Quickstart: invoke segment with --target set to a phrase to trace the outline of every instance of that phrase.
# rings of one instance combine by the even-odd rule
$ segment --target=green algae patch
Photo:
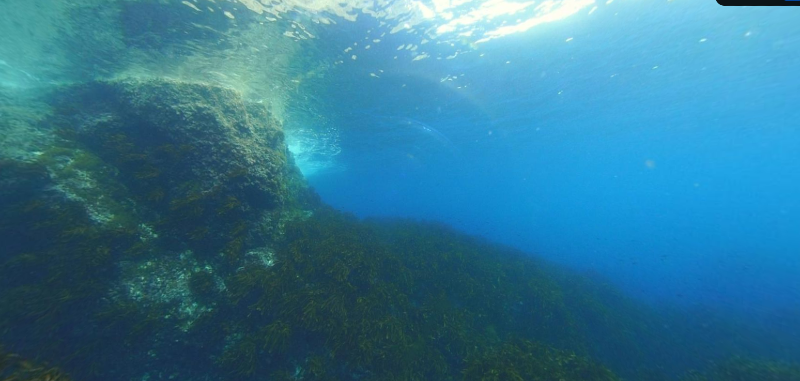
[[[5,351],[0,345],[0,379],[7,381],[70,381],[69,377],[59,369],[48,365],[49,364],[34,361],[24,358],[17,354]]]
[[[25,354],[62,362],[66,354],[84,351],[94,362],[104,356],[88,349],[93,347],[110,349],[118,346],[103,339],[102,335],[77,335],[73,332],[88,332],[98,329],[96,316],[107,302],[108,290],[115,279],[117,263],[125,258],[125,252],[142,241],[137,231],[121,226],[102,225],[92,219],[82,204],[64,196],[52,181],[47,168],[38,163],[6,162],[0,165],[4,169],[0,174],[0,197],[4,202],[0,204],[0,241],[5,243],[0,260],[0,324],[3,341]]]
[[[269,240],[276,229],[272,223],[291,201],[289,179],[296,175],[289,168],[281,127],[264,106],[246,102],[233,90],[205,85],[162,80],[98,82],[72,87],[54,96],[58,117],[53,121],[77,142],[120,172],[120,181],[131,190],[137,203],[150,209],[159,216],[153,225],[161,237],[172,242],[174,249],[186,247],[206,255],[224,254],[230,264],[235,264],[240,258],[245,247]]]
[[[557,350],[525,340],[507,343],[498,348],[494,348],[473,356],[468,360],[464,375],[464,381],[513,381],[536,380],[546,381],[579,380],[611,381],[619,379],[606,368],[568,351]]]
[[[742,357],[733,357],[710,367],[706,372],[692,372],[681,378],[681,381],[800,381],[800,364],[779,362],[760,359],[754,359]]]
[[[295,208],[308,189],[287,157],[280,126],[262,106],[246,103],[236,92],[223,88],[169,81],[118,81],[89,83],[55,89],[44,101],[48,110],[35,121],[26,116],[36,110],[22,107],[22,117],[8,120],[31,120],[27,126],[37,129],[24,137],[42,150],[20,158],[4,151],[0,165],[0,238],[4,243],[0,259],[0,341],[19,351],[63,364],[82,379],[108,379],[113,372],[141,373],[158,353],[166,358],[189,351],[172,344],[179,338],[191,344],[195,321],[201,328],[216,312],[219,296],[226,288],[221,276],[250,263],[266,267],[272,265],[270,245],[280,237],[284,219],[307,214]],[[125,366],[113,365],[126,350],[134,351]],[[198,341],[206,341],[211,335],[203,333]]]
[[[507,256],[504,248],[481,243],[442,227],[410,222],[380,221],[365,223],[334,211],[318,210],[312,218],[292,222],[287,226],[285,242],[276,253],[276,265],[271,268],[248,267],[227,280],[232,311],[245,311],[226,316],[241,316],[236,332],[242,332],[224,352],[220,365],[242,378],[255,377],[259,374],[285,374],[293,370],[285,364],[290,357],[306,359],[303,379],[346,379],[350,373],[377,380],[425,380],[429,379],[500,380],[522,379],[561,380],[616,380],[610,371],[581,354],[558,350],[536,340],[543,339],[531,325],[543,324],[556,325],[555,319],[570,315],[558,298],[558,284],[545,280],[528,283],[516,280],[536,276],[546,278],[535,263],[520,256]],[[553,304],[551,310],[520,306],[520,301],[538,299]],[[577,338],[567,334],[559,338],[564,345],[577,344]],[[528,341],[517,341],[516,337],[528,337]]]

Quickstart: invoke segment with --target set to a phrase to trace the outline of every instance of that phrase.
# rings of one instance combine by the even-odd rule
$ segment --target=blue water
[[[583,270],[603,274],[631,294],[654,303],[713,306],[727,311],[768,314],[800,305],[800,203],[800,109],[796,105],[800,83],[800,39],[793,9],[722,8],[713,3],[640,1],[615,3],[590,14],[580,14],[481,45],[477,50],[450,60],[426,59],[410,63],[393,59],[406,36],[394,36],[339,68],[329,90],[342,135],[343,152],[334,159],[347,170],[316,173],[307,177],[327,202],[362,216],[387,215],[444,221],[466,231],[488,237]],[[412,118],[436,129],[436,137],[386,124],[385,118]],[[339,47],[362,38],[374,25],[366,19],[344,35],[335,36]],[[451,46],[431,47],[431,55],[450,55]],[[439,140],[444,136],[458,148],[457,155]],[[365,75],[379,68],[385,71],[379,79]]]
[[[405,230],[430,228],[433,245],[457,236],[437,223],[518,249],[527,256],[557,264],[550,276],[563,282],[576,271],[592,280],[570,291],[584,298],[569,307],[593,303],[631,319],[586,330],[588,351],[628,375],[648,366],[673,377],[735,354],[800,362],[800,186],[800,10],[792,7],[722,7],[710,0],[562,0],[558,1],[402,0],[348,1],[74,0],[70,2],[7,0],[0,10],[0,118],[31,97],[57,93],[72,84],[101,79],[155,78],[228,87],[244,100],[262,105],[283,127],[294,162],[325,203],[360,217],[403,217],[437,222],[432,225],[367,225],[323,214],[320,232],[339,232],[327,224],[346,221],[350,244],[371,249],[374,242],[357,240],[360,229],[401,241]],[[252,258],[222,265],[216,252],[194,262],[186,240],[155,260],[124,259],[112,266],[137,266],[138,278],[120,270],[119,284],[84,302],[96,309],[125,290],[160,289],[165,303],[187,314],[215,311],[205,323],[226,331],[193,332],[178,323],[153,335],[163,352],[140,357],[125,374],[139,374],[141,363],[164,370],[152,379],[165,379],[173,366],[186,374],[225,370],[215,359],[234,352],[272,319],[251,317],[254,306],[226,296],[204,301],[186,287],[188,275],[207,273],[232,284]],[[0,158],[36,162],[46,141],[36,122],[50,121],[36,103],[26,115],[1,122]],[[295,380],[311,355],[332,362],[333,354],[311,347],[328,339],[296,328],[291,350],[250,369],[297,368]],[[244,246],[242,229],[232,243],[273,267],[272,248]],[[0,326],[1,338],[25,350],[27,331]],[[95,328],[77,311],[74,326],[57,329],[68,338]],[[159,203],[169,215],[171,201],[153,188],[149,201],[113,200],[118,204]],[[170,314],[145,308],[152,295],[135,295],[147,321]],[[58,186],[93,188],[80,170]],[[334,364],[329,369],[358,378],[371,371]],[[75,159],[87,157],[59,155],[47,163],[49,172]],[[139,331],[122,326],[110,330],[104,342],[126,343],[113,335]],[[650,308],[612,297],[606,283]],[[265,200],[240,200],[225,198],[230,210]],[[581,323],[616,315],[588,310]],[[314,213],[294,211],[280,218],[309,218]],[[630,353],[640,354],[646,364],[628,364]],[[93,205],[79,192],[66,199]],[[68,347],[53,358],[73,359]],[[303,293],[315,283],[291,284]],[[124,309],[119,320],[140,318]],[[99,362],[116,364],[116,352]],[[85,366],[80,361],[66,365],[71,371]],[[331,254],[321,243],[314,255]],[[597,296],[582,288],[598,284]],[[49,335],[31,322],[35,335]],[[220,241],[232,238],[214,230]],[[462,357],[447,360],[463,366]],[[492,326],[480,334],[492,337]]]

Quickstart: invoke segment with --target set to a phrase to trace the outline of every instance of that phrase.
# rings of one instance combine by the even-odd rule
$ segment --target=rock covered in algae
[[[135,348],[143,355],[130,359],[130,374],[155,365],[164,353],[183,352],[174,344],[199,317],[217,309],[226,286],[223,280],[245,265],[271,267],[272,247],[279,238],[285,220],[308,214],[300,207],[311,194],[285,150],[281,126],[264,105],[247,101],[235,90],[196,83],[167,80],[115,80],[56,87],[22,102],[3,102],[0,109],[7,118],[0,125],[0,131],[11,131],[19,150],[3,149],[0,153],[0,241],[5,242],[0,261],[0,341],[17,351],[63,363],[68,354],[83,351],[88,367],[81,375],[85,379],[97,369],[114,369],[119,358],[113,354]],[[106,340],[102,332],[119,332],[116,340]],[[81,372],[80,364],[69,369]]]
[[[95,195],[94,199],[135,200],[136,219],[143,219],[170,249],[178,251],[189,249],[209,257],[221,253],[231,266],[237,264],[248,250],[265,247],[280,236],[283,220],[303,208],[311,194],[286,149],[282,127],[263,104],[246,101],[236,90],[205,84],[162,79],[99,81],[57,89],[50,100],[54,116],[48,120],[63,140],[74,142],[79,150],[111,170],[113,176],[103,176],[95,184],[111,177],[130,195]],[[68,195],[78,194],[81,188],[67,184]],[[91,170],[80,179],[92,179]],[[90,184],[89,189],[109,188]]]
[[[246,102],[235,90],[201,84],[159,79],[155,80],[129,80],[88,83],[58,93],[56,100],[57,107],[79,139],[100,151],[102,157],[126,164],[147,160],[141,155],[154,154],[147,167],[132,175],[141,179],[163,177],[171,184],[192,181],[203,193],[216,189],[241,195],[253,203],[274,208],[286,200],[286,191],[283,182],[287,160],[283,134],[280,124],[273,118],[263,104]]]
[[[176,307],[172,310],[187,328],[198,315],[209,308],[196,303],[188,279],[199,271],[224,274],[254,261],[269,267],[270,262],[250,253],[269,253],[274,242],[280,237],[283,220],[300,214],[298,201],[309,191],[286,151],[282,127],[263,104],[248,102],[236,90],[199,83],[157,79],[100,81],[58,89],[50,99],[54,107],[52,122],[63,140],[74,142],[72,162],[77,151],[102,163],[79,178],[96,180],[89,186],[96,194],[79,198],[90,212],[98,210],[89,200],[132,199],[134,204],[127,211],[107,214],[126,214],[159,256],[124,261],[114,294],[126,296],[139,304],[169,303]],[[64,194],[77,195],[79,187],[72,187]],[[110,174],[97,179],[100,167]],[[115,218],[93,218],[101,223]],[[101,184],[113,176],[112,184]],[[111,189],[123,189],[112,195]]]

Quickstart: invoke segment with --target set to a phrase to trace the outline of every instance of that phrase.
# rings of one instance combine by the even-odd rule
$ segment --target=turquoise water
[[[800,361],[800,132],[800,28],[796,8],[760,7],[724,8],[711,1],[690,0],[528,1],[495,0],[259,1],[254,0],[120,1],[78,0],[69,2],[6,0],[0,3],[0,99],[3,103],[2,159],[35,162],[49,142],[31,121],[52,120],[43,112],[18,119],[12,111],[29,98],[58,91],[60,87],[98,80],[165,78],[233,89],[244,101],[263,106],[284,128],[286,144],[300,172],[325,204],[361,218],[403,218],[432,221],[512,248],[603,285],[610,285],[663,319],[646,320],[654,343],[667,335],[694,342],[692,362],[681,357],[678,343],[642,356],[652,360],[662,351],[662,371],[671,378],[731,354],[786,361]],[[629,352],[621,349],[601,359],[628,380],[640,364],[622,369]],[[279,361],[298,367],[293,379],[310,378],[297,348]],[[13,333],[1,339],[33,359],[40,356]],[[72,370],[64,353],[41,357]],[[352,379],[370,379],[370,371],[353,372]],[[125,166],[98,154],[123,174]],[[227,349],[236,336],[229,331],[224,345]],[[743,334],[739,340],[725,336],[738,330]],[[13,332],[17,326],[5,326],[0,332]],[[120,370],[119,379],[134,379]]]

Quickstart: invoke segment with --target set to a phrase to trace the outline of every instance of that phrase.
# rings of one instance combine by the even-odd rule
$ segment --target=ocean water
[[[38,111],[62,89],[96,81],[165,80],[231,88],[244,103],[260,105],[282,127],[289,156],[322,202],[356,218],[332,217],[274,240],[277,259],[258,250],[268,239],[249,232],[236,249],[270,266],[291,262],[280,255],[306,250],[320,253],[320,268],[331,249],[314,246],[312,236],[374,236],[387,247],[376,250],[371,237],[357,244],[375,251],[437,256],[446,247],[491,247],[475,257],[476,266],[505,266],[509,253],[540,263],[557,282],[578,287],[614,313],[600,314],[584,298],[566,302],[582,331],[572,331],[572,317],[553,318],[564,326],[517,322],[520,306],[486,307],[514,324],[475,323],[488,338],[519,335],[595,359],[628,380],[798,380],[798,365],[787,365],[778,376],[754,371],[744,378],[718,373],[686,375],[733,356],[791,363],[800,361],[800,28],[797,9],[773,7],[722,7],[711,1],[689,0],[485,0],[264,1],[246,0],[102,0],[48,1],[3,0],[0,4],[0,97],[3,121],[0,158],[35,164],[51,154],[68,164],[44,164],[58,191],[86,206],[95,227],[108,223],[103,210],[136,209],[139,241],[150,229],[158,248],[178,256],[151,255],[145,265],[116,252],[124,243],[110,244],[116,277],[104,291],[78,296],[83,311],[116,303],[129,292],[132,309],[111,319],[167,320],[182,333],[160,326],[149,331],[133,323],[103,325],[103,339],[81,341],[100,325],[74,312],[31,313],[17,321],[0,314],[0,345],[89,379],[280,379],[277,372],[292,379],[385,379],[378,369],[414,368],[417,363],[398,356],[393,363],[359,363],[355,348],[347,355],[316,348],[350,348],[334,333],[287,320],[313,304],[253,322],[237,303],[258,298],[235,289],[236,274],[251,274],[249,258],[222,263],[216,254],[199,254],[204,246],[226,251],[239,236],[222,212],[232,209],[249,222],[260,204],[276,204],[245,192],[196,214],[205,226],[152,217],[171,214],[194,200],[175,196],[191,186],[160,183],[161,194],[140,182],[160,176],[109,155],[108,139],[92,126],[127,122],[114,111],[142,101],[134,97],[91,118],[78,109],[96,110],[92,96],[66,96],[78,99],[68,111]],[[94,179],[88,166],[67,183],[59,172],[78,160],[49,153],[51,126],[68,120],[81,149],[97,156],[124,187],[111,186]],[[293,339],[280,350],[258,343],[258,356],[235,351],[244,336],[285,321]],[[237,296],[236,302],[200,298],[197,288],[181,293],[178,285],[197,272],[214,274],[209,286]],[[144,330],[153,341],[114,348],[89,372],[86,357],[113,337]],[[262,153],[236,165],[255,168],[283,142],[281,138],[235,139],[244,151]],[[466,379],[517,380],[511,373],[475,375],[454,350],[443,362]],[[9,240],[2,270],[16,272],[19,257],[32,253],[1,229]],[[436,379],[437,371],[419,365],[419,373],[395,374],[395,380]],[[416,309],[438,285],[405,294]],[[198,320],[225,333],[208,338],[190,329]],[[237,106],[222,110],[215,120],[238,126]],[[456,310],[483,311],[466,297],[448,299]],[[27,172],[2,165],[6,184],[15,184]],[[146,352],[128,366],[112,367],[128,351]],[[44,348],[39,334],[78,344]],[[54,286],[37,270],[25,275],[34,285]],[[65,321],[51,332],[36,326],[44,318]],[[192,91],[192,96],[226,100],[229,93]],[[271,222],[297,215],[327,215],[318,212],[273,214]],[[202,166],[218,163],[212,158],[179,173],[202,173]],[[0,290],[11,296],[22,281],[7,281]],[[322,378],[313,366],[318,363],[340,378]],[[605,375],[584,373],[567,379],[605,380]],[[305,287],[324,284],[308,269]],[[12,206],[17,185],[7,186],[5,203]],[[436,279],[462,274],[443,265]],[[220,177],[197,175],[200,188]],[[154,166],[188,159],[156,157]],[[213,141],[202,129],[190,130],[202,141]],[[17,368],[0,365],[0,376],[10,376]],[[72,239],[94,247],[100,244],[80,235]],[[167,105],[160,97],[167,91],[143,101]],[[73,190],[102,188],[105,196]],[[214,197],[222,185],[198,193]],[[429,243],[453,235],[454,244]],[[214,360],[198,365],[190,359],[203,356]],[[326,314],[336,316],[338,310],[326,303]],[[281,142],[262,152],[264,141]],[[387,296],[381,308],[398,303]],[[476,286],[497,289],[490,280]],[[356,316],[356,305],[341,308]],[[348,261],[348,273],[361,267]],[[365,334],[352,327],[347,335]]]
[[[796,189],[800,186],[798,112],[793,103],[800,79],[793,71],[800,58],[792,11],[772,8],[723,9],[712,3],[631,1],[587,6],[569,16],[468,48],[433,42],[419,46],[419,55],[398,53],[397,46],[420,43],[404,34],[389,36],[367,51],[363,49],[381,29],[370,22],[338,39],[353,40],[355,61],[345,59],[330,94],[340,128],[342,152],[333,159],[343,170],[315,172],[311,163],[308,178],[328,202],[361,215],[399,215],[447,222],[461,229],[515,246],[569,266],[606,275],[628,292],[653,302],[710,305],[728,310],[766,313],[798,304],[800,267]],[[478,21],[466,28],[485,35],[498,20]],[[524,12],[504,22],[526,18]],[[425,53],[431,58],[413,61]]]

